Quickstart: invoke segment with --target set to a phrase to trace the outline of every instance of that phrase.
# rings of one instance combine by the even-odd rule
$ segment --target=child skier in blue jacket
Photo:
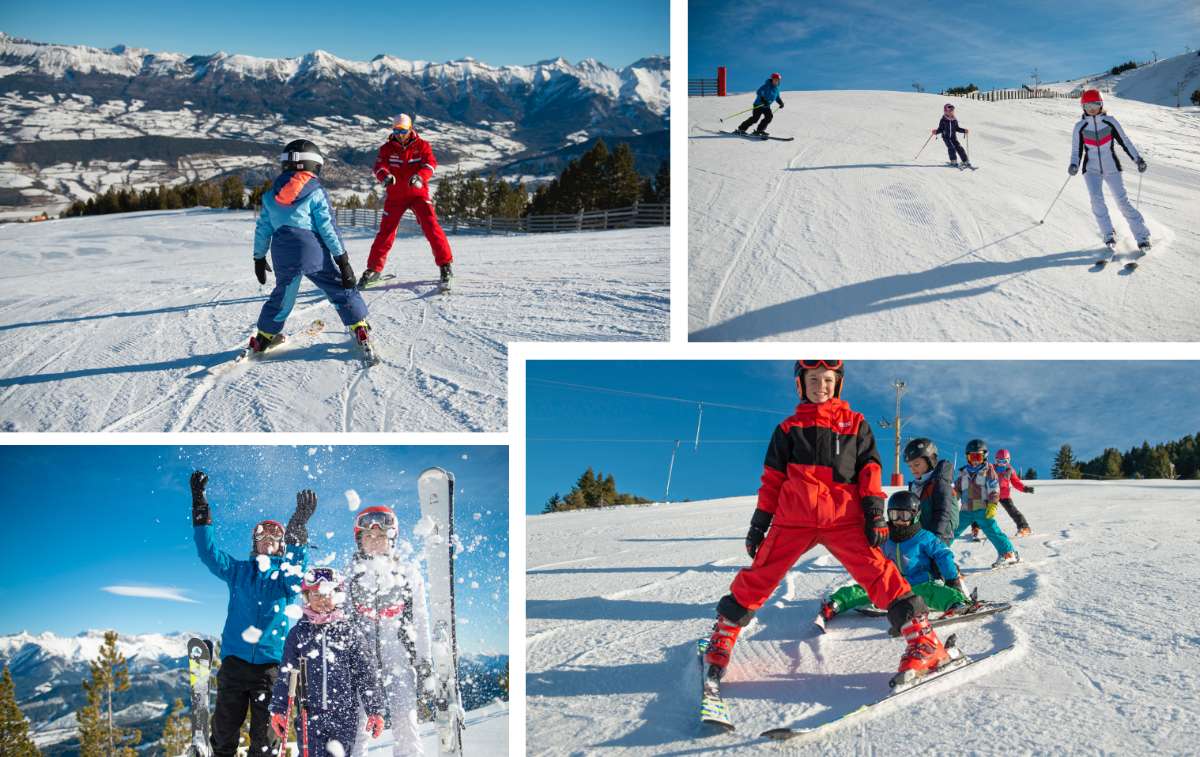
[[[921,500],[911,492],[901,491],[890,496],[887,505],[889,536],[882,548],[887,559],[894,563],[910,584],[914,594],[923,597],[929,608],[951,614],[967,609],[970,603],[963,587],[960,574],[951,551],[936,535],[922,528],[920,521]],[[838,614],[854,608],[870,605],[871,601],[865,589],[857,583],[837,590],[823,603],[818,625]]]
[[[972,167],[966,152],[957,139],[956,133],[969,133],[969,130],[959,126],[955,114],[955,106],[948,103],[944,105],[943,115],[938,125],[931,133],[940,135],[948,151],[948,157],[951,167],[959,167],[958,159],[961,157],[963,167]]]

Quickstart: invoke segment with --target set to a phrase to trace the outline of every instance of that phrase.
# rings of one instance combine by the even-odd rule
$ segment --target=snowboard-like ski
[[[396,274],[392,273],[383,274],[378,278],[365,285],[362,285],[357,287],[361,292],[379,286],[388,281],[396,278]]]
[[[214,649],[211,641],[197,638],[190,638],[187,644],[189,679],[191,694],[191,713],[192,735],[187,754],[188,757],[211,757],[210,737],[209,685]]]
[[[768,730],[759,735],[764,738],[781,741],[801,740],[806,741],[819,739],[835,727],[868,714],[878,705],[892,700],[931,681],[964,669],[975,663],[988,659],[1012,649],[1013,645],[1001,648],[990,654],[980,657],[968,657],[958,650],[955,636],[951,636],[945,644],[948,653],[952,654],[952,660],[936,670],[919,677],[903,686],[893,684],[891,693],[877,701],[863,705],[859,709],[851,711],[834,720],[812,728],[793,728],[783,727]]]
[[[433,655],[435,715],[439,733],[440,754],[460,757],[463,753],[462,733],[465,719],[458,676],[458,657],[455,626],[455,592],[454,565],[455,548],[453,495],[454,481],[452,474],[443,469],[435,467],[424,470],[418,478],[418,490],[422,517],[430,522],[431,530],[424,538],[429,579],[430,617]]]
[[[736,136],[767,141],[767,140],[786,141],[793,141],[795,137],[780,137],[767,134],[762,135],[751,133],[742,133],[735,131],[729,131],[724,133]]]
[[[723,699],[720,692],[720,679],[716,674],[711,675],[704,658],[709,643],[709,639],[700,639],[698,643],[698,657],[700,666],[702,683],[700,706],[700,720],[702,724],[714,725],[726,731],[734,731],[735,727],[731,719],[728,706]]]

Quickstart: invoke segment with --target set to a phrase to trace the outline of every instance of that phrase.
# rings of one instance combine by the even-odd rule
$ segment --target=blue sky
[[[532,361],[527,364],[527,513],[538,513],[553,493],[565,494],[588,465],[614,475],[619,490],[662,500],[673,440],[682,439],[671,483],[671,500],[702,499],[753,494],[757,487],[766,445],[775,425],[790,413],[796,404],[790,361]],[[843,397],[872,422],[888,480],[893,469],[892,431],[879,429],[878,419],[894,415],[893,378],[904,379],[908,387],[902,403],[906,439],[919,435],[934,438],[945,457],[960,452],[969,438],[982,436],[994,451],[1007,446],[1021,471],[1033,466],[1044,479],[1061,444],[1071,444],[1077,457],[1092,458],[1111,445],[1123,450],[1147,440],[1154,444],[1200,432],[1200,362],[1097,362],[849,361]],[[739,410],[707,404],[702,411],[700,449],[694,449],[698,410],[694,401],[686,403],[574,388],[551,381],[739,406]]]
[[[973,82],[982,89],[1015,86],[1031,81],[1029,74],[1037,67],[1043,81],[1074,79],[1104,70],[1129,60],[1149,60],[1156,49],[1160,58],[1182,54],[1186,45],[1199,45],[1200,4],[1194,0],[1092,0],[1083,4],[1061,0],[968,0],[956,3],[882,0],[840,0],[834,3],[809,3],[790,0],[690,0],[688,77],[714,77],[717,65],[727,65],[731,88],[742,93],[757,88],[773,70],[782,73],[784,90],[841,89],[909,90],[918,81],[930,92]]]
[[[318,494],[318,509],[308,526],[312,554],[321,559],[337,553],[332,565],[344,568],[353,549],[353,515],[344,492],[356,490],[363,507],[381,504],[395,508],[403,535],[419,549],[410,531],[420,517],[415,480],[421,471],[437,464],[456,476],[456,532],[467,550],[458,556],[456,574],[465,578],[457,593],[459,647],[466,653],[508,653],[508,448],[498,446],[342,447],[173,446],[85,446],[0,446],[0,548],[6,569],[2,592],[5,606],[0,633],[51,631],[63,636],[89,629],[115,629],[123,633],[190,631],[219,635],[225,620],[228,588],[201,564],[194,547],[188,478],[194,468],[206,469],[210,477],[209,495],[218,546],[240,560],[249,557],[253,524],[268,517],[285,523],[295,507],[295,492],[309,487]],[[110,586],[170,588],[186,601],[116,595],[103,589]]]
[[[534,0],[378,3],[293,0],[284,4],[212,0],[202,3],[175,3],[60,0],[56,2],[5,2],[0,10],[0,30],[12,35],[41,41],[109,48],[118,44],[192,55],[223,51],[266,57],[295,57],[319,48],[343,58],[366,61],[381,53],[411,60],[445,61],[469,56],[494,65],[527,64],[561,55],[573,62],[591,56],[611,66],[623,66],[651,54],[669,55],[668,0],[607,0],[602,3],[582,3],[559,0]]]

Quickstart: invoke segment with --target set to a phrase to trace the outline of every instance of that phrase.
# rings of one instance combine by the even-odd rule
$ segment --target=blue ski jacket
[[[271,189],[262,196],[262,208],[255,228],[254,259],[262,259],[270,249],[276,278],[287,281],[302,273],[315,273],[323,269],[325,257],[335,258],[345,253],[346,249],[335,221],[331,201],[316,175],[305,171],[286,171],[275,179]]]
[[[299,593],[301,580],[307,567],[307,545],[287,544],[285,556],[268,556],[267,570],[260,570],[260,559],[237,560],[215,546],[212,525],[193,527],[197,552],[201,560],[212,573],[230,587],[227,615],[221,638],[222,657],[235,656],[251,664],[277,663],[282,659],[284,644],[291,622],[285,612],[287,607]],[[257,639],[251,641],[256,632],[261,632]]]
[[[307,687],[306,705],[310,718],[329,711],[332,720],[350,722],[352,729],[357,723],[359,701],[367,714],[383,714],[382,688],[378,669],[362,649],[362,636],[357,633],[352,621],[345,619],[322,624],[313,623],[308,617],[303,617],[287,636],[282,665],[273,687],[269,711],[286,714],[290,671],[299,669],[301,660],[305,660]]]
[[[782,105],[779,86],[773,83],[769,77],[764,84],[756,91],[756,99],[754,103],[754,107],[776,103]]]
[[[937,577],[950,582],[958,577],[959,573],[951,550],[931,532],[921,529],[914,536],[899,543],[893,541],[889,538],[884,545],[884,553],[887,558],[896,564],[902,575],[913,585],[927,582]]]

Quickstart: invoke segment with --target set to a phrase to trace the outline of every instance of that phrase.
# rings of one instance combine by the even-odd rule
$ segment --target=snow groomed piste
[[[1190,340],[1200,331],[1200,311],[1190,303],[1200,286],[1200,232],[1196,232],[1192,208],[1200,205],[1200,109],[1164,107],[1105,95],[1106,110],[1118,119],[1148,163],[1138,204],[1150,227],[1154,248],[1134,274],[1123,266],[1137,253],[1125,219],[1108,202],[1118,234],[1115,265],[1095,265],[1105,252],[1081,176],[1068,179],[1072,128],[1082,112],[1076,99],[1013,100],[994,103],[954,98],[961,126],[968,128],[970,157],[978,172],[948,169],[946,148],[936,139],[915,158],[941,116],[946,97],[896,92],[784,91],[787,108],[778,112],[768,131],[774,136],[795,136],[794,142],[764,141],[722,133],[736,125],[719,119],[748,104],[753,95],[689,100],[689,339],[697,341],[772,340],[799,341],[1133,341]],[[1140,175],[1119,149],[1130,199],[1137,198]],[[1039,223],[1060,187],[1064,191],[1043,224]]]

